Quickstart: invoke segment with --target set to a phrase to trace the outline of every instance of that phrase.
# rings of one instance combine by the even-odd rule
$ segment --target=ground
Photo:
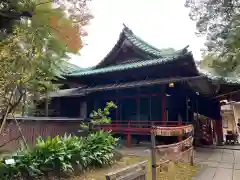
[[[240,146],[236,147],[228,147],[228,149],[204,148],[196,148],[195,159],[196,164],[199,164],[199,170],[193,180],[236,180],[240,179]],[[112,167],[108,168],[94,170],[93,172],[84,173],[84,176],[76,177],[71,180],[105,180],[105,174],[106,174],[117,169],[119,169],[138,162],[146,160],[149,160],[149,168],[148,179],[151,179],[151,161],[150,156],[151,158],[151,152],[148,148],[144,147],[136,147],[132,148],[125,148],[121,149],[121,152],[124,156],[122,160],[117,163]],[[187,168],[186,171],[190,171]]]
[[[202,165],[197,175],[198,176],[193,179],[196,180],[236,180],[240,179],[240,148],[239,146],[236,146],[232,147],[228,147],[228,149],[201,148],[197,148],[196,151],[195,155],[196,159],[195,158],[196,163],[198,163]],[[134,154],[140,156],[150,156],[150,151],[149,149],[140,147],[142,148],[134,148],[121,150],[125,154]]]
[[[197,150],[196,157],[196,161],[204,165],[203,169],[200,171],[197,180],[235,180],[240,179],[240,150],[236,149],[235,150],[231,149],[214,149],[198,148]]]
[[[119,161],[112,166],[108,168],[102,168],[93,170],[89,172],[84,173],[84,175],[77,176],[73,178],[70,179],[72,180],[106,180],[105,174],[106,175],[108,173],[113,171],[116,170],[127,167],[128,166],[142,161],[147,159],[146,157],[136,156],[127,156],[127,155],[124,157]],[[151,167],[149,165],[149,171]]]

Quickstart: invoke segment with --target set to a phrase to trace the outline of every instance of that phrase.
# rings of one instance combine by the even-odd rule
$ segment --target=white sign
[[[15,160],[13,159],[6,159],[5,162],[5,164],[10,165],[15,164]]]

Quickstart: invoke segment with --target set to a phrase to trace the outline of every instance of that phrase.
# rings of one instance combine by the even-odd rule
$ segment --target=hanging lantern
[[[169,87],[174,87],[174,83],[169,83]]]

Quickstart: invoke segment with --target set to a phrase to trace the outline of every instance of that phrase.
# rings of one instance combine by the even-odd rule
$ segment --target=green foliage
[[[75,38],[70,35],[75,34],[76,41],[72,42],[72,44],[78,44],[78,48],[82,47],[80,33],[82,26],[82,20],[86,24],[89,19],[84,18],[78,22],[78,26],[73,26],[73,20],[65,15],[65,10],[70,8],[72,6],[64,6],[63,2],[56,1],[56,5],[63,5],[59,8],[53,8],[52,1],[47,2],[43,0],[23,0],[17,1],[9,0],[5,2],[0,2],[0,5],[4,4],[7,9],[15,12],[28,10],[34,13],[30,19],[23,19],[13,24],[11,29],[11,33],[4,37],[4,38],[0,43],[0,62],[1,66],[0,73],[0,104],[1,102],[0,113],[3,117],[6,113],[9,107],[8,113],[15,111],[19,104],[23,104],[23,97],[27,96],[28,100],[37,99],[48,91],[55,90],[58,86],[52,83],[56,78],[60,76],[63,71],[62,65],[68,61],[68,53],[76,53],[77,46],[74,50],[70,48],[71,46],[71,40]],[[89,13],[83,10],[87,9],[86,4],[81,0],[82,6],[78,10],[82,12],[82,17]],[[55,17],[55,22],[53,17]]]
[[[90,114],[91,122],[88,124],[85,123],[81,124],[81,128],[85,129],[89,129],[90,124],[94,125],[109,124],[111,123],[111,118],[109,117],[110,113],[110,112],[112,109],[116,109],[117,107],[112,101],[111,102],[107,102],[106,105],[106,106],[103,110],[99,108],[97,111],[93,110],[94,111]]]
[[[227,76],[239,76],[240,70],[240,60],[239,62],[240,52],[239,50],[240,46],[240,16],[239,11],[240,1],[238,0],[230,1],[226,0],[222,1],[210,0],[196,1],[186,0],[186,5],[190,10],[190,16],[192,20],[196,21],[197,34],[206,36],[206,42],[205,44],[207,48],[206,55],[204,58],[204,65],[208,64],[211,70],[218,75]]]
[[[103,109],[98,109],[96,112],[95,110],[90,114],[90,118],[91,117],[93,121],[91,121],[95,124],[107,124],[111,123],[111,118],[109,117],[110,113],[110,110],[115,109],[118,107],[111,101],[112,102],[107,102],[106,107],[102,110]]]
[[[57,136],[52,139],[48,137],[45,141],[41,138],[38,138],[36,146],[33,149],[25,151],[21,151],[12,157],[16,162],[14,165],[5,165],[3,161],[0,164],[0,176],[2,180],[11,180],[17,178],[37,178],[43,176],[50,176],[54,175],[59,176],[71,173],[75,171],[82,172],[90,168],[100,167],[111,164],[114,154],[114,150],[116,146],[117,139],[112,137],[109,133],[100,131],[85,137],[86,138],[68,135],[70,136],[65,135],[64,137]]]

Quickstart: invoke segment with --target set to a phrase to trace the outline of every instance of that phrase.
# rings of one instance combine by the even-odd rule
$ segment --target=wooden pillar
[[[162,123],[163,125],[167,125],[167,120],[166,105],[166,97],[165,88],[166,90],[165,86],[162,86],[162,93],[161,91],[162,95]]]
[[[119,106],[118,103],[119,105],[117,98],[116,100],[116,104],[117,106],[115,116],[115,123],[117,127],[118,125],[117,126],[118,123],[118,110]]]
[[[138,97],[136,98],[137,112],[137,120],[139,124],[140,121],[140,97]]]
[[[149,120],[151,123],[152,117],[152,107],[151,98],[153,97],[149,96]]]
[[[130,148],[131,146],[131,132],[129,131],[130,127],[130,120],[128,121],[128,125],[127,138],[127,147]]]
[[[216,124],[215,122],[216,126],[217,141],[217,145],[224,145],[222,144],[223,140],[223,135],[222,120],[222,116],[220,120],[216,120]]]
[[[27,97],[25,89],[24,88],[24,92],[25,92],[23,96],[23,100],[22,109],[22,116],[25,116],[26,108],[26,103]]]
[[[45,106],[44,115],[46,117],[48,117],[49,113],[48,100],[49,99],[48,95],[48,91],[46,90],[45,102]]]
[[[80,105],[80,117],[85,119],[86,117],[87,119],[87,103],[86,102],[82,102]]]
[[[186,121],[188,124],[189,120],[189,115],[188,102],[188,97],[186,95]]]
[[[178,141],[181,142],[183,138],[183,135],[179,135],[178,137]],[[182,126],[182,120],[178,120],[178,126]]]
[[[156,180],[157,178],[157,173],[156,175],[157,169],[156,154],[156,141],[154,131],[153,127],[152,129],[151,132],[151,154],[152,170],[152,180]],[[152,122],[152,127],[155,126],[154,125]]]

